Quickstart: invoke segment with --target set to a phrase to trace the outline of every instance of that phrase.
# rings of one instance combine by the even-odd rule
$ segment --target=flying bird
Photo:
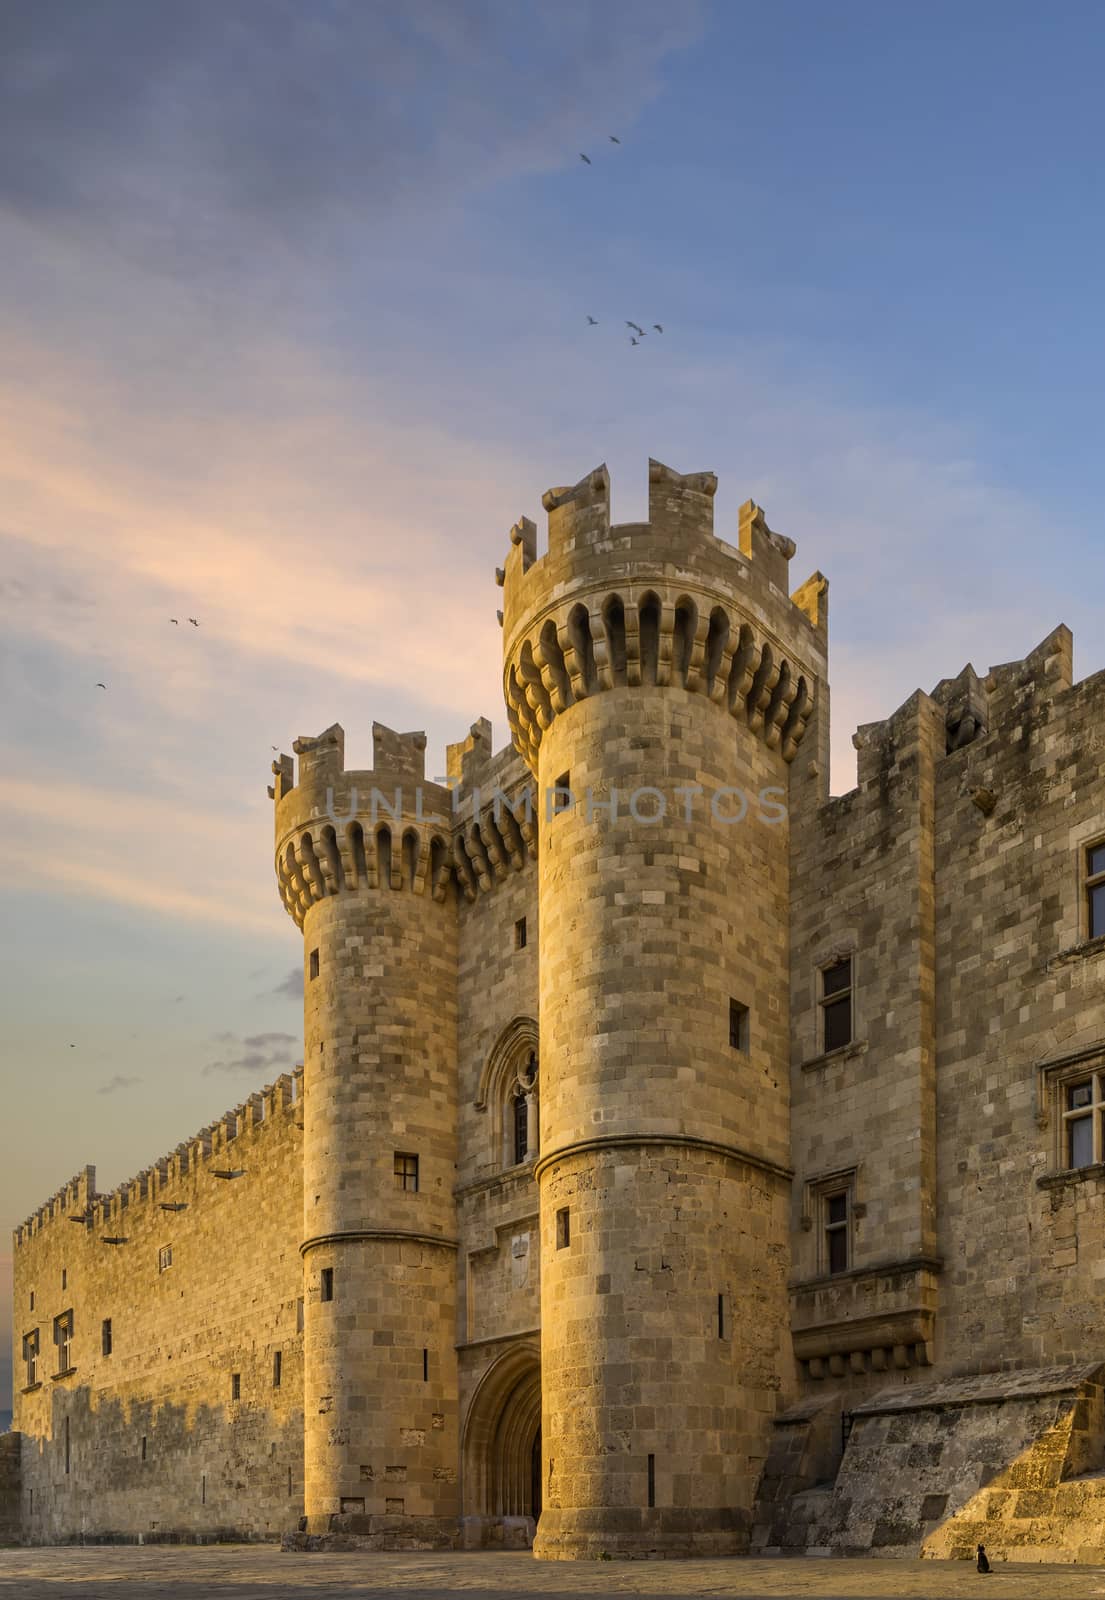
[[[275,752],[279,753],[278,751],[278,747],[276,746],[270,746],[271,749]]]
[[[199,625],[198,620],[193,617],[189,617],[188,620],[192,625],[198,627]]]
[[[661,325],[657,324],[652,324],[654,330],[662,334],[664,330]]]
[[[639,345],[640,340],[636,337],[631,335],[630,342],[633,346]]]
[[[585,153],[580,153],[580,160],[589,165],[592,164],[591,160]]]
[[[609,135],[609,141],[620,145],[622,141],[617,136]]]
[[[592,317],[593,316],[587,315],[587,321],[589,325],[598,325],[597,320]]]
[[[178,619],[172,617],[168,620],[175,625],[179,625],[179,619]]]
[[[74,1043],[70,1043],[68,1047],[72,1049],[76,1047]]]
[[[96,686],[102,689],[106,690],[106,684],[101,682],[97,682]]]

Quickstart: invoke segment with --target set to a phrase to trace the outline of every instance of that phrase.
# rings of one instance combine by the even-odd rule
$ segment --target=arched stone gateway
[[[537,1340],[525,1340],[513,1346],[497,1358],[480,1379],[470,1405],[463,1438],[463,1518],[466,1546],[531,1547],[541,1507],[541,1379]]]

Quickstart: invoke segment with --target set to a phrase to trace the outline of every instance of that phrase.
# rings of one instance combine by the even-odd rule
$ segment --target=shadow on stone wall
[[[19,1440],[21,1543],[62,1543],[181,1542],[275,1540],[298,1523],[303,1503],[303,1412],[298,1405],[277,1416],[271,1409],[246,1402],[222,1405],[178,1403],[101,1394],[82,1388],[54,1390],[48,1435],[10,1435]]]
[[[830,1484],[816,1479],[834,1426],[840,1430],[840,1395],[793,1408],[779,1418],[760,1490],[754,1538],[756,1552],[857,1556],[973,1558],[977,1543],[984,1543],[992,1560],[1100,1563],[1105,1560],[1105,1368],[1082,1365],[983,1375],[881,1393],[855,1410],[837,1476]]]

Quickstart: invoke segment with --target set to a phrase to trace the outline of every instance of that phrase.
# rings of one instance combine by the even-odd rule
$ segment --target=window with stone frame
[[[825,1174],[807,1184],[803,1227],[814,1232],[816,1261],[811,1260],[810,1265],[818,1277],[831,1276],[851,1270],[854,1266],[854,1219],[859,1213],[856,1204],[856,1168]]]
[[[1085,859],[1086,932],[1089,939],[1105,936],[1105,839],[1085,848]]]
[[[1061,1130],[1060,1165],[1070,1171],[1105,1162],[1105,1070],[1065,1079],[1058,1086],[1061,1103]]]
[[[419,1187],[419,1159],[417,1154],[409,1152],[394,1152],[394,1179],[396,1188],[408,1192],[417,1192]]]
[[[844,1047],[852,1042],[854,1034],[853,994],[854,988],[852,956],[837,959],[821,969],[819,1003],[821,1014],[821,1049],[825,1054]]]
[[[56,1370],[59,1375],[70,1371],[73,1366],[73,1348],[74,1314],[72,1308],[54,1318],[54,1341],[57,1353],[57,1363]]]
[[[847,1271],[851,1264],[850,1225],[850,1192],[847,1187],[822,1195],[823,1264],[826,1274],[831,1275]]]
[[[40,1381],[39,1374],[40,1334],[37,1328],[22,1337],[22,1354],[26,1370],[26,1388],[35,1387]]]

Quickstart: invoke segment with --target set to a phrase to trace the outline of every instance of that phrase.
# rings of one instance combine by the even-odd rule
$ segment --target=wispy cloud
[[[224,1032],[217,1037],[225,1052],[209,1062],[202,1068],[205,1075],[244,1073],[260,1076],[290,1071],[296,1063],[296,1053],[300,1043],[296,1035],[278,1032],[270,1032],[240,1038],[236,1034]]]
[[[294,966],[285,978],[269,992],[274,996],[285,997],[301,1002],[303,997],[303,969],[301,965]]]
[[[143,1081],[140,1077],[117,1074],[98,1088],[96,1092],[101,1095],[109,1095],[135,1086]]]

